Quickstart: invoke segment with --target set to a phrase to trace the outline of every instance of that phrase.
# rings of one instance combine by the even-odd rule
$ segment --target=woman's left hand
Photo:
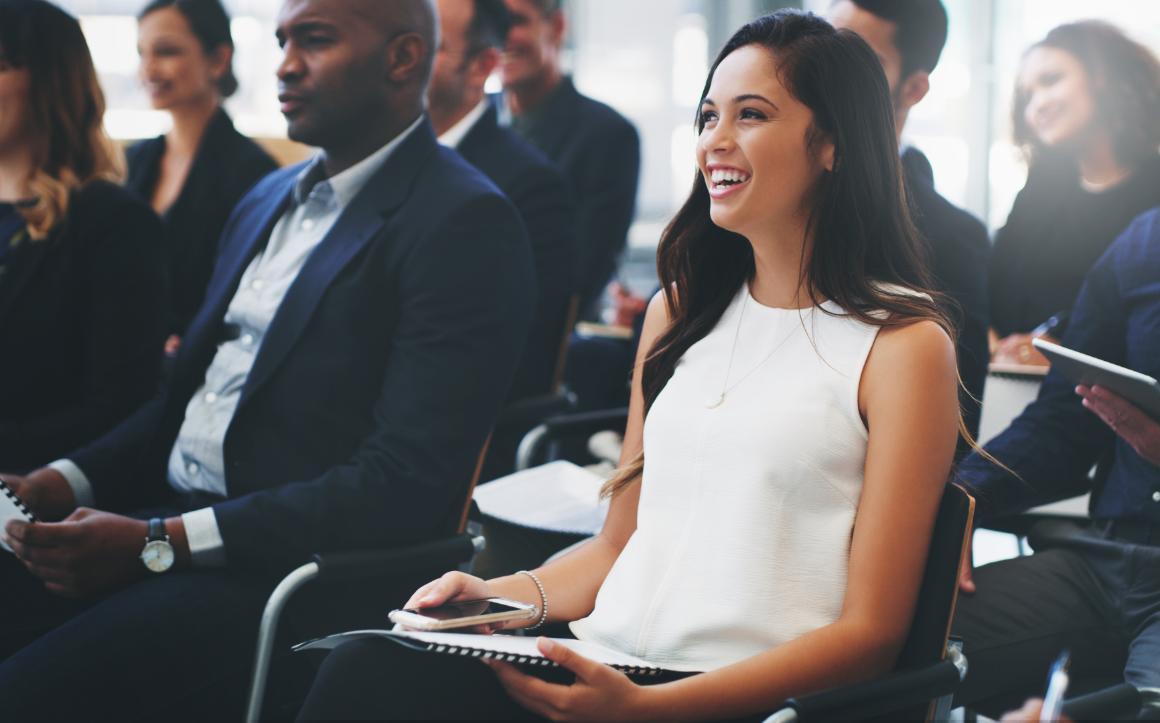
[[[564,645],[541,637],[538,642],[539,651],[546,657],[574,673],[577,679],[570,685],[552,684],[522,672],[515,666],[494,661],[485,661],[496,673],[500,682],[512,699],[530,711],[553,721],[594,720],[642,720],[656,717],[649,710],[648,703],[652,697],[650,688],[633,683],[627,676],[608,666],[584,657]]]
[[[1101,386],[1089,386],[1079,385],[1075,390],[1083,399],[1083,405],[1095,413],[1122,438],[1143,458],[1154,465],[1160,466],[1160,423],[1154,420],[1130,402]]]

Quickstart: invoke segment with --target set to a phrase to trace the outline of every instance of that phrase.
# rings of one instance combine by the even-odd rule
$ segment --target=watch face
[[[148,570],[157,573],[164,572],[172,567],[174,560],[174,554],[172,546],[166,541],[160,540],[153,540],[146,544],[140,556],[142,561]]]

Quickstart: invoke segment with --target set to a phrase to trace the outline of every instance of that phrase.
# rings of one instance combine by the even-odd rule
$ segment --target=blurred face
[[[440,0],[437,5],[441,31],[439,48],[436,54],[428,94],[428,100],[433,112],[452,112],[462,105],[467,92],[468,48],[466,33],[472,19],[474,3],[463,0]]]
[[[329,149],[343,147],[363,129],[388,123],[389,93],[386,53],[388,41],[379,25],[362,15],[364,4],[350,0],[286,0],[278,19],[277,39],[283,51],[283,59],[277,71],[281,111],[288,123],[288,135],[292,140]]]
[[[841,0],[829,8],[827,18],[834,27],[841,29],[847,29],[859,35],[870,47],[878,57],[883,67],[893,98],[901,82],[901,56],[894,44],[895,24],[859,7],[849,0]]]
[[[154,108],[169,109],[218,97],[216,83],[226,71],[230,52],[227,46],[207,55],[183,14],[174,7],[167,7],[152,12],[141,19],[138,28],[139,76]]]
[[[808,214],[808,196],[825,168],[832,163],[832,144],[819,142],[817,151],[807,149],[807,135],[814,121],[811,111],[788,92],[780,82],[772,53],[753,45],[738,49],[725,58],[717,68],[700,112],[704,126],[697,143],[697,162],[711,199],[710,214],[715,225],[750,238],[796,217]]]
[[[0,154],[26,144],[31,136],[29,109],[30,75],[27,69],[18,69],[11,66],[0,57]]]
[[[504,51],[502,65],[502,80],[505,87],[517,86],[541,77],[556,63],[563,32],[563,22],[560,13],[549,16],[544,16],[531,0],[505,0],[511,17],[511,27]]]
[[[1046,147],[1057,147],[1078,141],[1093,125],[1095,110],[1088,74],[1078,60],[1068,52],[1056,48],[1040,47],[1033,49],[1025,56],[1018,79],[1020,91],[1027,100],[1023,115],[1024,122],[1039,141]]]

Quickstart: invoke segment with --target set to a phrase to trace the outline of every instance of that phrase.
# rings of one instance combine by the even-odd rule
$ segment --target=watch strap
[[[154,541],[160,541],[167,540],[168,536],[165,529],[164,521],[160,518],[153,518],[149,520],[147,542]]]

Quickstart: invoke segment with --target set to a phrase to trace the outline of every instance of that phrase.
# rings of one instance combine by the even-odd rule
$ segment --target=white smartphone
[[[422,609],[404,609],[391,611],[388,616],[392,622],[406,628],[424,631],[436,631],[447,630],[513,621],[523,621],[535,619],[538,614],[537,606],[501,598],[489,598],[476,600],[460,601]]]

